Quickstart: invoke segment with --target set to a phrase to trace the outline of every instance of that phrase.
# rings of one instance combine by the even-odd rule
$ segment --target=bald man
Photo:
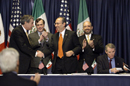
[[[89,74],[93,73],[93,69],[92,66],[91,66],[95,58],[96,59],[100,54],[101,53],[102,53],[104,49],[102,38],[100,35],[93,34],[92,29],[93,31],[93,27],[91,23],[92,22],[87,21],[85,23],[84,21],[83,27],[84,35],[83,35],[79,37],[79,41],[82,47],[82,53],[81,51],[80,56],[78,68],[78,72],[87,72]]]

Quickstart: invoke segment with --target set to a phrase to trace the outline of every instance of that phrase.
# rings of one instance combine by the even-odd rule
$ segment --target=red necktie
[[[59,38],[58,45],[58,55],[61,59],[63,56],[63,51],[62,47],[63,41],[62,35],[61,33]]]
[[[112,60],[110,58],[109,63],[109,69],[113,68],[112,67],[111,62]]]

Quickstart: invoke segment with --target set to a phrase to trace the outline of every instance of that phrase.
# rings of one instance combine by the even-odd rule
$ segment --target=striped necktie
[[[29,41],[28,33],[26,31],[26,35]]]

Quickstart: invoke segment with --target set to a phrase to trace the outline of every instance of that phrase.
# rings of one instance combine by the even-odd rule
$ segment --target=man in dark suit
[[[3,52],[0,52],[0,67],[2,71],[3,75],[2,73],[2,76],[0,76],[0,86],[37,86],[37,84],[38,84],[40,80],[40,76],[39,74],[35,74],[35,77],[31,77],[30,79],[32,80],[22,78],[22,77],[17,76],[17,75],[19,68],[19,54],[16,49],[12,48],[7,48],[1,51]]]
[[[36,32],[29,34],[29,38],[30,42],[31,45],[34,50],[39,50],[43,51],[47,49],[47,47],[48,49],[51,41],[51,38],[52,34],[47,32],[46,31],[44,27],[45,25],[45,21],[43,19],[39,18],[37,19],[36,19],[35,23],[37,30]],[[46,67],[49,61],[51,61],[52,56],[50,55],[46,57],[41,60],[39,57],[35,58],[32,59],[31,64],[31,68],[30,73],[34,73],[39,72],[37,73],[47,74],[47,67]],[[44,66],[42,66],[44,67],[39,69],[40,62],[42,62]],[[44,34],[44,38],[43,36]]]
[[[117,73],[121,71],[126,70],[127,71],[126,67],[125,69],[124,66],[124,60],[123,59],[116,56],[115,55],[116,49],[114,44],[110,43],[108,43],[105,47],[105,53],[107,54],[99,56],[97,59],[97,72],[102,74]]]
[[[54,59],[52,61],[52,73],[59,74],[74,73],[77,71],[77,61],[78,63],[76,55],[79,54],[80,50],[81,52],[81,46],[80,46],[78,38],[75,32],[74,31],[70,31],[66,29],[65,30],[66,21],[64,17],[58,17],[55,22],[55,26],[57,31],[57,33],[52,36],[50,48],[45,51],[44,50],[44,55],[46,56],[50,54],[54,51]]]
[[[35,58],[35,56],[41,57],[42,58],[43,57],[43,53],[41,51],[37,51],[33,50],[31,46],[30,45],[28,38],[27,30],[31,30],[34,25],[33,24],[33,17],[30,15],[24,15],[21,19],[21,24],[23,24],[13,29],[10,39],[10,42],[9,47],[13,47],[14,48],[19,52],[20,56],[19,60],[20,62],[19,69],[19,73],[22,74],[28,73],[30,67],[30,63],[32,58]]]
[[[93,27],[91,24],[91,22],[87,21],[85,23],[84,21],[83,27],[84,35],[80,36],[79,39],[80,44],[82,47],[82,52],[80,54],[78,69],[78,72],[87,72],[89,74],[93,73],[93,69],[92,66],[91,66],[95,58],[96,61],[97,56],[101,54],[99,53],[102,53],[104,48],[103,45],[102,37],[99,35],[94,34],[92,33]]]

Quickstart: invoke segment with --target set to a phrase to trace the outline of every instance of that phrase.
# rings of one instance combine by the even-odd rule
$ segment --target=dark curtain
[[[103,37],[104,47],[107,43],[111,43],[115,44],[116,48],[116,55],[120,57],[124,58],[125,62],[130,65],[130,52],[129,54],[130,48],[130,44],[129,46],[130,40],[129,42],[130,36],[130,18],[130,0],[85,0],[87,1],[88,11],[90,17],[90,21],[91,21],[94,28],[93,32],[102,36]]]
[[[115,44],[116,48],[116,55],[120,57],[124,58],[125,62],[129,65],[130,65],[130,55],[129,51],[130,49],[130,45],[127,43],[130,43],[129,39],[130,35],[129,36],[130,30],[130,0],[86,0],[88,9],[88,12],[90,17],[90,21],[91,21],[94,28],[93,30],[94,34],[98,34],[102,36],[103,40],[104,46],[108,43],[112,43]],[[46,13],[47,18],[50,30],[51,33],[55,33],[55,29],[54,24],[55,20],[59,15],[61,0],[42,0],[43,2],[44,9]],[[8,32],[9,28],[10,18],[12,2],[14,0],[0,0],[2,2],[0,3],[1,9],[0,7],[5,31],[5,41],[7,41]],[[79,5],[79,1],[81,0],[68,0],[69,7],[70,11],[70,16],[73,30],[76,31],[77,27],[78,17]],[[29,14],[31,15],[32,14],[33,4],[34,4],[34,0],[20,0],[20,6],[22,13],[22,15]]]

